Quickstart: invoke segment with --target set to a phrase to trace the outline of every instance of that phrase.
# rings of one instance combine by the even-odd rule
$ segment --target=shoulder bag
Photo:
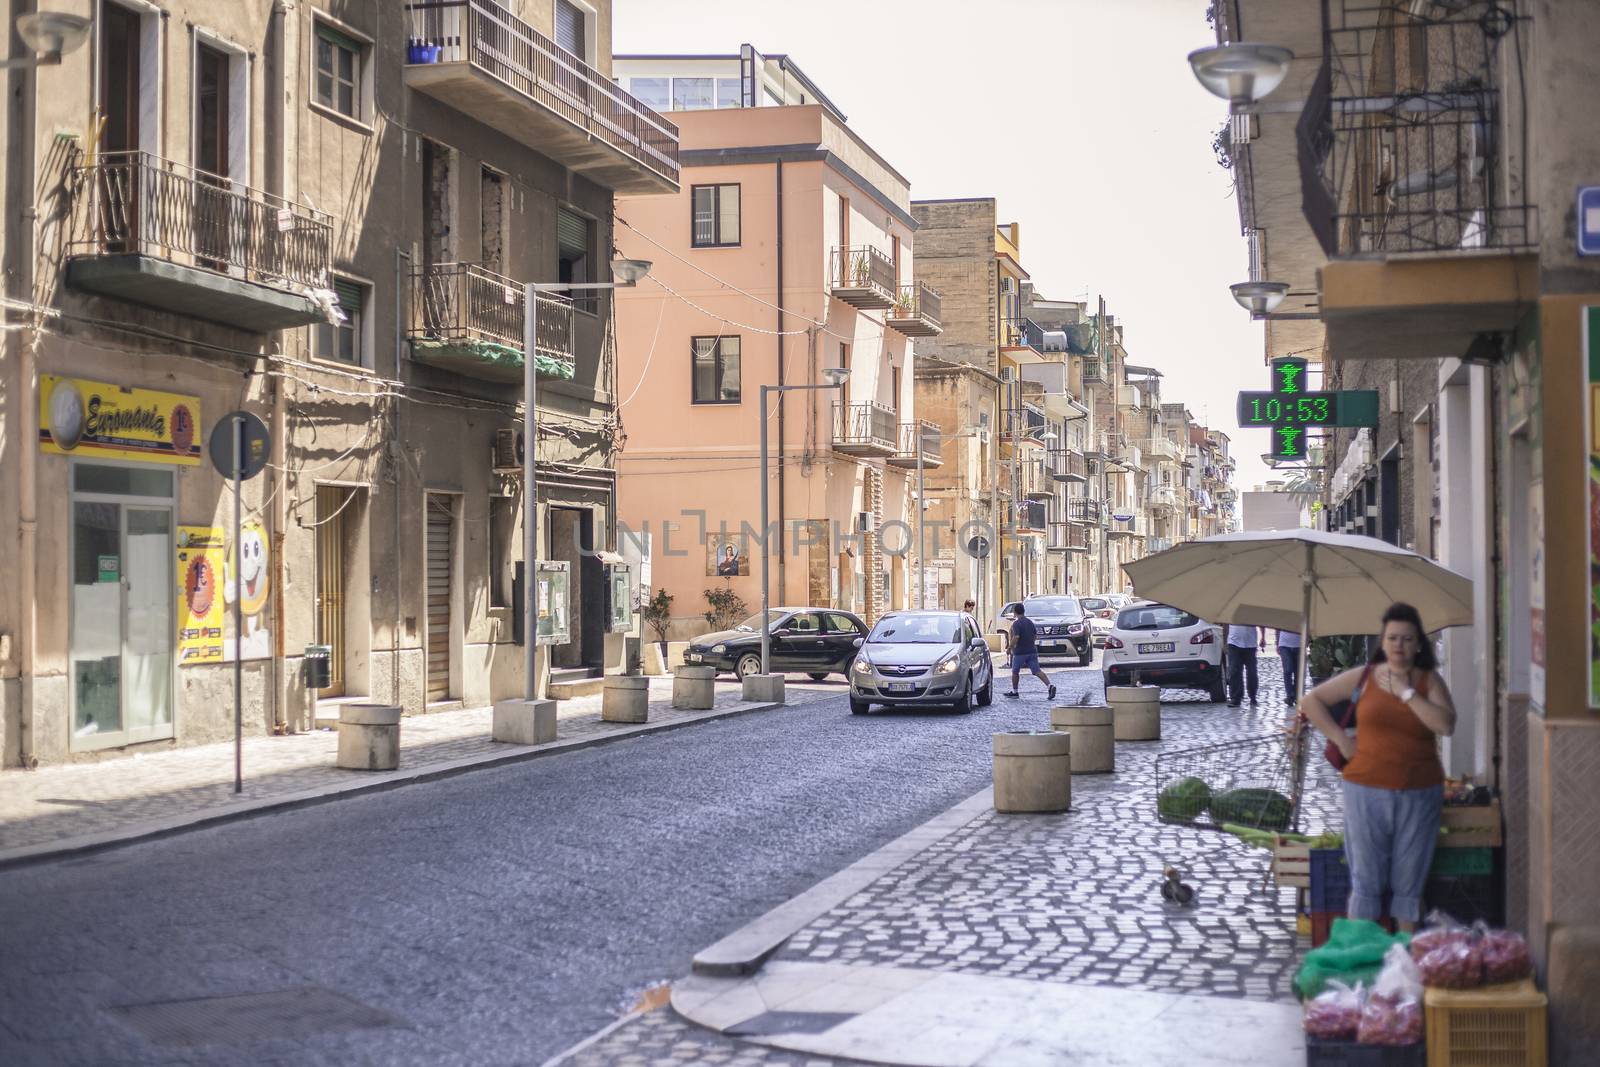
[[[1372,670],[1370,662],[1366,667],[1357,685],[1348,701],[1345,713],[1338,721],[1342,729],[1348,730],[1356,724],[1357,707]],[[1324,753],[1326,761],[1337,770],[1343,770],[1347,762],[1346,758],[1335,742],[1331,739],[1326,742]]]

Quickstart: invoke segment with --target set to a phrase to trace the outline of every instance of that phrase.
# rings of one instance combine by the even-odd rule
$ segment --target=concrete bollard
[[[546,744],[557,740],[557,706],[554,700],[526,700],[519,697],[499,701],[494,705],[491,736],[494,741],[522,745]]]
[[[1064,733],[997,733],[992,735],[994,795],[994,810],[1003,813],[1044,813],[1068,811],[1071,803],[1071,736]]]
[[[675,668],[671,706],[675,709],[708,710],[714,706],[714,688],[715,668],[707,666],[682,665]]]
[[[1114,736],[1116,741],[1153,741],[1161,738],[1161,719],[1160,688],[1155,686],[1113,686],[1106,689],[1107,700],[1114,712]]]
[[[602,698],[602,721],[618,723],[645,723],[649,721],[649,678],[642,676],[609,676],[604,679]]]
[[[660,642],[646,642],[641,649],[641,661],[643,674],[647,676],[664,676],[668,673],[665,654]]]
[[[1114,771],[1114,713],[1111,707],[1104,705],[1064,706],[1051,708],[1052,729],[1071,736],[1071,768],[1073,774],[1106,773]]]
[[[670,673],[685,663],[684,656],[691,642],[685,641],[667,641],[666,671]]]
[[[399,706],[368,704],[345,704],[340,710],[336,764],[339,768],[356,770],[389,771],[397,769],[400,756],[400,723],[402,712]]]
[[[755,702],[773,704],[783,704],[785,700],[785,679],[783,675],[777,674],[762,675],[753,673],[742,678],[742,699],[747,702]]]

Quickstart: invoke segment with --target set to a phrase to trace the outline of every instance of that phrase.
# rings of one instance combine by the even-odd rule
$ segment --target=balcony
[[[1070,449],[1059,449],[1054,452],[1055,464],[1052,470],[1052,477],[1058,482],[1082,483],[1087,481],[1087,461],[1084,453]]]
[[[472,264],[446,263],[415,270],[410,277],[408,337],[414,361],[482,380],[521,385],[524,373],[525,285]],[[550,378],[570,379],[574,376],[573,307],[568,299],[552,294],[537,294],[535,329],[536,370]]]
[[[1178,444],[1164,436],[1151,438],[1141,443],[1141,447],[1148,458],[1152,461],[1165,461],[1175,463],[1182,463],[1184,458],[1183,452]]]
[[[914,471],[918,466],[918,446],[920,440],[921,450],[921,465],[924,470],[936,469],[942,466],[940,427],[936,424],[921,420],[914,422],[903,422],[898,424],[898,450],[886,460],[888,464]]]
[[[897,454],[899,444],[896,414],[893,409],[874,403],[836,404],[832,405],[832,447],[835,452],[851,456],[888,457]]]
[[[1142,538],[1147,534],[1144,516],[1136,514],[1124,520],[1111,519],[1106,531],[1106,536],[1113,539]]]
[[[1104,363],[1098,355],[1090,355],[1082,358],[1080,366],[1080,380],[1085,385],[1104,384],[1106,380],[1106,373]]]
[[[1089,528],[1079,525],[1053,525],[1050,531],[1049,550],[1076,553],[1086,553],[1090,551],[1090,543]]]
[[[832,250],[830,266],[830,289],[833,296],[854,307],[865,310],[879,310],[894,307],[899,290],[895,264],[884,253],[875,248],[863,247],[837,247]]]
[[[332,219],[328,215],[214,175],[142,152],[102,153],[73,171],[74,219],[64,280],[73,288],[260,333],[324,322],[328,316],[312,292],[331,288]]]
[[[1044,532],[1048,527],[1047,511],[1045,503],[1025,501],[1007,508],[1007,516],[1006,533],[1013,535]]]
[[[1068,500],[1066,513],[1069,522],[1080,525],[1099,526],[1105,522],[1105,509],[1102,501],[1095,499],[1081,498]]]
[[[1147,504],[1148,508],[1165,512],[1171,512],[1176,510],[1180,503],[1181,498],[1179,489],[1174,486],[1156,486],[1150,490]]]
[[[901,286],[893,306],[886,317],[887,324],[906,336],[915,337],[935,337],[943,332],[941,321],[942,305],[939,291],[920,281],[910,285]]]
[[[1133,443],[1124,441],[1115,451],[1116,461],[1129,470],[1143,470],[1147,468],[1145,459],[1140,448]]]
[[[508,136],[602,186],[623,194],[671,194],[679,189],[679,131],[675,125],[621,89],[616,83],[491,0],[431,0],[406,4],[406,37],[422,47],[408,47],[404,78],[405,84]]]
[[[1165,551],[1173,547],[1173,543],[1172,539],[1164,537],[1153,537],[1146,537],[1145,544],[1145,555],[1152,555]]]
[[[1023,495],[1032,500],[1048,501],[1057,495],[1057,489],[1053,479],[1049,475],[1048,461],[1041,459],[1020,461],[1019,468],[1022,480]]]

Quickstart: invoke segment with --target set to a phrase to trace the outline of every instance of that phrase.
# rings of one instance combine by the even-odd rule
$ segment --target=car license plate
[[[1168,642],[1166,643],[1153,643],[1139,644],[1138,649],[1139,653],[1143,654],[1164,653],[1169,653],[1173,652],[1175,647],[1174,643]]]
[[[907,682],[892,682],[887,685],[888,691],[892,693],[910,693],[914,691],[915,687],[913,683]]]
[[[697,653],[686,653],[684,658],[687,663],[699,663],[703,657]]]

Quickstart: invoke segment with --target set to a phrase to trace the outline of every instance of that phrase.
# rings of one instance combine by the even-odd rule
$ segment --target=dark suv
[[[1026,616],[1035,624],[1037,631],[1036,644],[1040,655],[1077,655],[1080,666],[1092,662],[1091,631],[1088,618],[1077,597],[1061,595],[1028,596],[1023,602]],[[1017,604],[1013,602],[1002,608],[999,630],[1008,634],[1016,613]]]

